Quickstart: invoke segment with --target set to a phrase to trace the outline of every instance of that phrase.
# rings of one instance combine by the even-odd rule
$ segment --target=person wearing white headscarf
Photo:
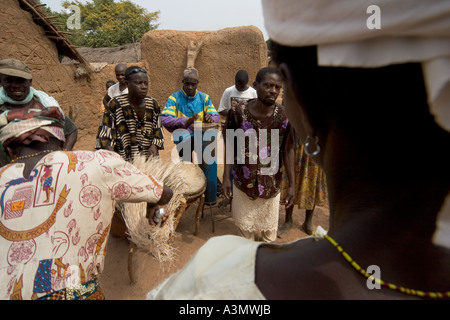
[[[114,152],[105,150],[89,151],[63,151],[64,133],[61,121],[65,118],[57,107],[39,109],[31,108],[22,113],[15,113],[13,118],[8,119],[8,124],[0,128],[0,143],[12,159],[10,163],[0,168],[0,300],[105,300],[99,278],[104,267],[106,251],[115,205],[130,202],[136,203],[147,202],[149,220],[153,221],[154,212],[171,199],[173,192],[169,187],[149,174],[145,174]],[[167,218],[167,214],[162,219],[163,223]]]
[[[288,0],[273,1],[263,0],[265,25],[271,38],[281,45],[296,47],[317,46],[317,59],[320,66],[371,68],[403,63],[421,63],[430,112],[434,117],[437,125],[450,132],[450,1],[436,0],[427,1],[421,0],[401,0],[391,1],[387,0],[377,1],[375,6],[373,1],[355,1],[347,0],[336,2],[308,0],[304,1]],[[443,209],[434,238],[435,242],[450,247],[450,207],[447,213]]]
[[[450,131],[450,108],[448,104],[450,97],[450,2],[443,0],[383,0],[374,2],[369,0],[358,1],[344,0],[334,2],[309,0],[302,1],[292,0],[263,0],[265,25],[270,38],[283,45],[301,47],[316,45],[318,53],[318,64],[322,66],[363,67],[380,67],[397,63],[417,62],[422,64],[431,111],[436,117],[437,123]]]
[[[448,148],[450,144],[450,82],[450,2],[445,0],[393,0],[369,1],[285,0],[262,0],[265,25],[271,40],[271,59],[284,76],[284,101],[287,115],[307,152],[323,169],[327,177],[330,213],[329,231],[318,227],[313,236],[286,244],[252,244],[233,235],[211,238],[182,269],[148,294],[149,299],[396,299],[450,299],[450,193],[450,176]]]

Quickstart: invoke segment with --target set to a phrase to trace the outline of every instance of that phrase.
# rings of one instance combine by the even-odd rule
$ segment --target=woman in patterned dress
[[[327,206],[327,192],[325,175],[323,171],[305,151],[304,146],[297,137],[295,147],[295,182],[294,205],[286,208],[285,223],[279,227],[277,235],[280,238],[289,231],[292,226],[293,222],[292,218],[294,206],[297,205],[299,209],[305,209],[305,219],[301,227],[306,234],[311,235],[313,231],[312,219],[315,206]],[[281,199],[285,199],[288,186],[288,181],[284,170],[283,173],[282,190]]]

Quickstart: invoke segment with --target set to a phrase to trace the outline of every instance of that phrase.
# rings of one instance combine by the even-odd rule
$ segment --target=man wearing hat
[[[199,79],[198,71],[194,68],[188,68],[183,71],[182,89],[174,93],[169,97],[161,117],[163,126],[170,132],[180,129],[186,129],[190,136],[183,136],[183,139],[188,139],[193,137],[193,126],[194,122],[218,123],[219,119],[219,115],[212,103],[209,95],[197,90]],[[180,149],[180,157],[186,161],[191,161],[191,154],[185,155]],[[174,141],[177,145],[182,140]],[[193,151],[193,145],[191,142],[191,148]]]
[[[5,59],[0,61],[0,128],[7,124],[7,118],[11,118],[12,114],[7,117],[7,113],[21,113],[30,106],[37,105],[39,110],[41,105],[45,108],[52,107],[56,107],[63,113],[58,103],[53,97],[48,96],[45,92],[37,90],[31,87],[32,81],[32,75],[27,65],[22,61],[14,59]],[[64,134],[66,138],[64,147],[67,151],[72,149],[77,139],[78,129],[71,119],[65,116]],[[10,162],[10,158],[0,149],[0,165],[2,166]]]

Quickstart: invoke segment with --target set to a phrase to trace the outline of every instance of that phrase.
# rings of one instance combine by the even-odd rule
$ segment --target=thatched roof
[[[139,43],[134,43],[116,47],[104,47],[100,48],[80,47],[76,49],[83,57],[87,61],[91,63],[101,63],[105,62],[109,64],[126,63],[135,63],[141,61],[141,52]],[[67,64],[72,62],[71,59],[65,58],[61,62]]]
[[[89,64],[77,50],[77,47],[73,45],[70,41],[66,36],[64,31],[60,31],[52,20],[53,17],[47,15],[47,14],[41,7],[45,6],[45,4],[40,4],[35,0],[18,0],[20,7],[24,10],[30,12],[35,23],[44,29],[46,36],[50,39],[55,42],[57,49],[59,54],[69,57],[70,59],[78,61],[81,64],[90,72],[90,68]]]

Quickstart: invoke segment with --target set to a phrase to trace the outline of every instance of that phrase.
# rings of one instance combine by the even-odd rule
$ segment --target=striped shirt
[[[152,144],[156,145],[160,149],[164,149],[164,136],[161,122],[160,109],[157,102],[153,97],[145,97],[146,106],[145,117],[141,120],[139,120],[132,106],[128,100],[128,94],[124,94],[116,97],[109,102],[109,110],[103,114],[101,126],[100,125],[96,142],[96,149],[100,149],[111,146],[127,161],[131,161],[136,153],[141,153],[147,157],[151,154],[149,149]]]
[[[203,122],[207,112],[213,116],[213,122],[218,122],[219,116],[208,94],[198,91],[196,93],[193,97],[186,95],[184,91],[180,89],[180,91],[173,93],[169,98],[162,112],[162,121],[164,126],[169,132],[173,132],[174,130],[184,126],[185,122],[194,114],[198,114],[199,118],[195,121]],[[189,132],[193,130],[188,127]]]

